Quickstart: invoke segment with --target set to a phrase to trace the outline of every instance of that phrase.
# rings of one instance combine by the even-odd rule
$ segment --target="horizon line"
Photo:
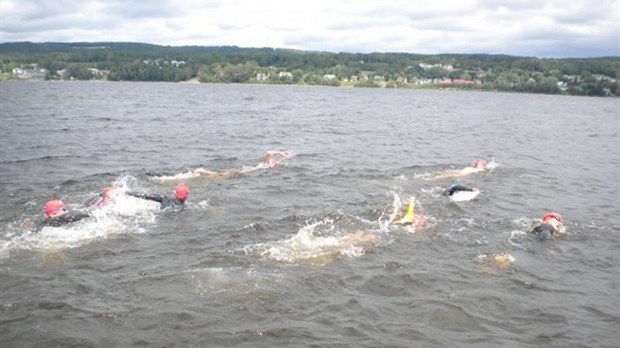
[[[324,50],[314,50],[291,48],[282,47],[256,46],[252,47],[233,45],[168,45],[136,41],[39,41],[26,41],[10,41],[6,42],[0,41],[0,45],[11,44],[32,44],[36,45],[45,44],[139,44],[146,45],[169,48],[189,48],[187,47],[201,48],[226,47],[244,49],[262,49],[283,50],[314,53],[347,54],[404,54],[424,56],[466,55],[473,56],[479,55],[496,56],[503,56],[519,58],[550,59],[590,59],[613,58],[620,58],[620,51],[617,57],[612,55],[601,56],[579,57],[547,57],[537,56],[515,55],[504,53],[420,53],[396,51],[383,51],[363,52],[341,51],[337,52]]]

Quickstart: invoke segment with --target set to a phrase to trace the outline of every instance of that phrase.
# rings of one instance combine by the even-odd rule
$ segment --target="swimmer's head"
[[[543,229],[538,232],[536,238],[540,241],[552,240],[554,235],[554,231],[549,229]]]
[[[111,187],[104,187],[101,194],[102,199],[97,203],[97,206],[104,206],[108,204],[110,202],[111,198],[111,194],[113,190],[113,188]]]
[[[559,233],[563,233],[563,231],[562,218],[560,214],[553,212],[547,212],[543,217],[542,222],[551,225],[555,230],[555,231]]]
[[[548,212],[543,216],[542,221],[546,223],[551,221],[552,220],[556,220],[561,223],[562,222],[562,218],[560,214],[553,212]]]
[[[267,159],[266,163],[267,167],[271,168],[275,168],[278,164],[277,160],[272,157],[271,157]]]
[[[46,218],[50,218],[59,216],[63,214],[67,211],[66,209],[66,205],[60,200],[51,200],[51,201],[46,202],[44,210],[44,214]]]
[[[473,168],[480,169],[486,169],[487,165],[487,162],[484,160],[479,159],[475,159],[472,163],[471,165]]]
[[[102,196],[105,198],[110,198],[111,194],[112,190],[113,192],[113,187],[108,187],[110,186],[103,188],[102,192]]]
[[[187,198],[189,194],[189,188],[182,182],[177,185],[175,189],[175,195],[176,199],[182,202],[184,202]]]

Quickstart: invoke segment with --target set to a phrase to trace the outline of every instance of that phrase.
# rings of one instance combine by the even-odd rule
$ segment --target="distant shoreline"
[[[500,93],[516,94],[545,95],[571,97],[582,97],[611,98],[620,96],[600,96],[574,95],[566,93],[549,94],[521,91],[492,89],[486,88],[475,88],[435,87],[428,86],[420,87],[359,87],[351,85],[328,86],[324,85],[302,84],[288,84],[256,83],[235,83],[213,82],[200,82],[198,78],[193,78],[188,80],[175,82],[169,81],[122,81],[100,80],[22,80],[18,79],[4,80],[0,80],[0,84],[11,83],[107,83],[163,83],[193,85],[244,85],[259,86],[294,87],[314,88],[314,87],[354,89],[385,90],[394,90],[427,91],[434,90],[439,91],[462,92]]]

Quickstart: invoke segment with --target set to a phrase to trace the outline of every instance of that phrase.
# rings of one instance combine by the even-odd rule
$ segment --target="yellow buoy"
[[[415,221],[414,212],[415,202],[415,198],[412,197],[410,200],[407,212],[405,216],[399,220],[395,221],[396,224],[411,224]]]

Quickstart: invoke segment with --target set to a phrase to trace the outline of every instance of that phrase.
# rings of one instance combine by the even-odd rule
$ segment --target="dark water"
[[[468,92],[145,83],[0,83],[0,340],[2,347],[225,347],[322,346],[335,347],[617,347],[620,343],[620,105],[618,99]],[[230,180],[188,179],[191,191],[186,210],[160,213],[156,205],[127,198],[121,191],[130,189],[171,195],[175,183],[153,180],[152,173],[176,174],[200,166],[217,169],[256,165],[265,150],[286,150],[296,153],[277,168],[252,172]],[[74,210],[108,184],[120,191],[113,205],[96,214],[96,219],[32,233],[31,229],[47,199],[62,198]],[[418,231],[384,225],[382,211],[398,197],[416,196],[431,226]],[[567,235],[545,243],[532,240],[526,232],[549,209],[563,214]],[[495,161],[494,170],[453,180],[433,180],[433,173],[467,166],[476,157]],[[479,187],[483,191],[474,202],[449,203],[440,191],[453,182]],[[337,248],[338,239],[361,229],[381,236],[371,245]],[[515,262],[504,270],[484,263],[483,255],[509,253]]]

